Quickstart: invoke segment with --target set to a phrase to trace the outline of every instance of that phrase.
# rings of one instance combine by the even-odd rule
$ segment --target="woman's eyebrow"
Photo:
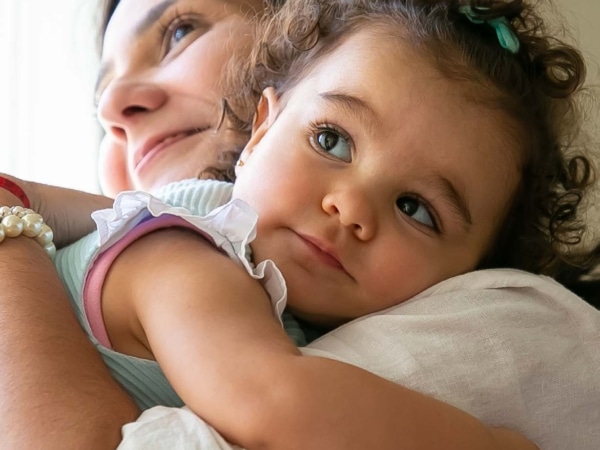
[[[152,8],[148,10],[144,17],[138,22],[134,29],[134,37],[140,36],[142,34],[159,20],[160,18],[167,9],[179,0],[165,0]]]

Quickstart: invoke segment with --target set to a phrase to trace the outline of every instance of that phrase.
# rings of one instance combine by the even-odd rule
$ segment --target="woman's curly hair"
[[[321,57],[334,50],[348,36],[361,29],[371,26],[379,27],[391,39],[397,39],[430,60],[444,75],[461,83],[470,83],[468,91],[475,101],[505,112],[513,125],[507,136],[522,150],[522,181],[498,235],[495,245],[479,267],[514,267],[559,278],[586,270],[598,256],[598,251],[585,251],[581,244],[586,228],[582,216],[583,198],[595,181],[595,169],[582,143],[582,115],[577,102],[585,77],[585,64],[579,50],[550,35],[538,11],[539,3],[521,0],[505,1],[417,0],[288,0],[282,8],[272,11],[258,29],[257,42],[250,57],[230,71],[229,106],[233,122],[241,129],[249,131],[258,98],[266,87],[273,86],[282,96],[314,67]],[[520,50],[514,54],[501,47],[493,27],[474,23],[458,10],[462,6],[476,7],[482,19],[506,18],[519,40]]]

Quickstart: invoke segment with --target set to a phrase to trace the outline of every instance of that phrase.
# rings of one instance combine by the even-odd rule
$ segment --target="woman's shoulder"
[[[189,210],[192,214],[199,215],[205,215],[216,208],[223,205],[228,202],[231,198],[233,187],[232,183],[215,180],[202,180],[194,178],[171,183],[152,193],[156,197],[172,206],[184,207]]]

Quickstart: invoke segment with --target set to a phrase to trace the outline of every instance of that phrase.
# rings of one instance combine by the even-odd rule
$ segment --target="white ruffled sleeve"
[[[93,212],[92,217],[97,225],[99,244],[97,255],[124,237],[129,231],[142,222],[167,214],[179,217],[191,225],[212,241],[215,246],[223,251],[233,260],[244,267],[250,276],[260,282],[270,297],[274,314],[280,319],[285,307],[287,292],[283,277],[273,261],[266,260],[255,266],[250,260],[250,250],[249,243],[255,238],[256,232],[257,214],[250,206],[241,200],[235,199],[215,209],[205,216],[192,215],[187,208],[171,206],[146,192],[128,191],[119,194],[115,200],[113,208]]]

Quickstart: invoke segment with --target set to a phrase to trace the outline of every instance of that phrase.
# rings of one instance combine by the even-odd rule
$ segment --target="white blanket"
[[[444,281],[402,304],[379,313],[356,320],[329,333],[303,349],[303,353],[336,359],[361,367],[386,378],[454,405],[474,415],[487,424],[508,426],[523,433],[543,450],[597,450],[600,446],[600,313],[550,279],[513,270],[487,270],[467,274]],[[121,450],[140,449],[233,449],[209,426],[187,409],[158,408],[146,412],[135,422],[124,427]]]

